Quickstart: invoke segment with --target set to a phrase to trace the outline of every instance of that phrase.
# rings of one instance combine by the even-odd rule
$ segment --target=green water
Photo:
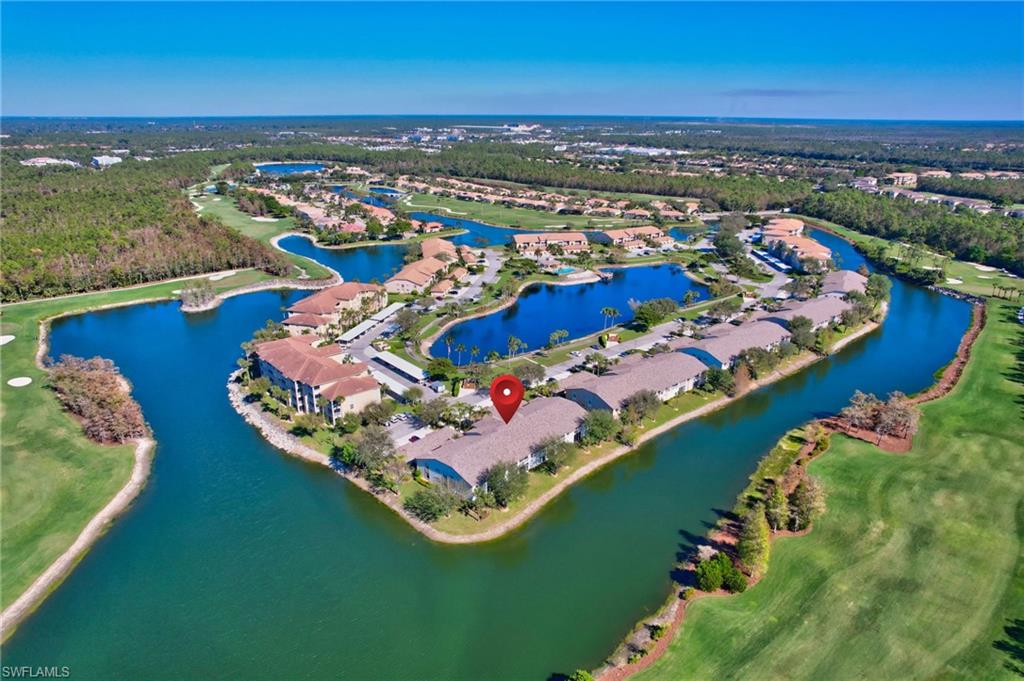
[[[289,459],[268,445],[231,410],[224,383],[238,355],[238,344],[268,318],[279,318],[281,306],[306,294],[261,293],[229,299],[220,309],[198,317],[181,315],[175,303],[148,304],[72,317],[53,326],[53,352],[112,357],[128,377],[159,442],[152,478],[139,500],[3,648],[4,665],[69,665],[74,679],[489,679],[546,679],[551,673],[598,665],[635,620],[659,605],[670,587],[673,562],[730,506],[757,461],[787,428],[842,406],[855,388],[883,393],[896,388],[909,392],[931,383],[933,372],[950,359],[970,316],[965,304],[896,282],[890,316],[883,329],[829,359],[700,420],[683,425],[573,487],[523,528],[500,541],[478,546],[441,546],[427,541],[383,506],[326,470]],[[852,251],[843,262],[855,267]]]

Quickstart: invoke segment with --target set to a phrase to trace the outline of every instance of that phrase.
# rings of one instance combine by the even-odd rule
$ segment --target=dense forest
[[[958,258],[1008,269],[1024,276],[1024,220],[1007,217],[996,213],[984,215],[968,209],[951,210],[945,206],[884,197],[851,190],[842,190],[837,192],[817,193],[806,198],[799,209],[804,214],[838,223],[864,233],[892,240],[923,244],[943,254],[951,254]]]
[[[975,180],[956,177],[945,178],[933,177],[919,177],[917,186],[919,190],[955,196],[988,200],[1000,205],[1010,205],[1016,203],[1024,203],[1024,180],[996,179]]]
[[[187,154],[149,162],[127,161],[100,172],[83,168],[29,168],[18,165],[5,153],[3,165],[2,217],[3,226],[0,262],[0,296],[6,301],[102,289],[226,269],[257,267],[276,274],[285,273],[289,265],[279,253],[216,222],[197,215],[182,189],[205,176],[209,167],[207,159]]]

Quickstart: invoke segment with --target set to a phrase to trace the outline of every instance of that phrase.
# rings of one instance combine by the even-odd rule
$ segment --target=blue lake
[[[4,665],[70,665],[75,679],[342,679],[412,681],[545,679],[555,672],[597,667],[638,618],[660,606],[669,590],[678,552],[687,552],[718,518],[716,509],[730,508],[757,462],[787,429],[842,407],[856,388],[882,395],[894,389],[910,393],[932,384],[934,371],[949,361],[970,318],[968,305],[895,280],[889,317],[881,329],[795,375],[748,395],[720,410],[667,432],[567,490],[520,529],[499,540],[472,546],[439,545],[424,538],[376,500],[323,468],[284,457],[230,409],[224,383],[251,331],[307,293],[263,292],[234,297],[212,312],[184,316],[173,301],[91,312],[53,322],[51,353],[111,357],[130,381],[158,443],[152,475],[140,497],[3,647]],[[847,267],[856,267],[860,257],[841,240],[814,235],[841,254]]]
[[[453,346],[461,343],[468,347],[476,346],[481,349],[480,358],[484,357],[492,350],[506,355],[508,336],[515,336],[526,342],[528,350],[535,350],[547,344],[551,332],[557,329],[567,329],[570,339],[592,334],[607,325],[599,310],[613,306],[622,314],[616,321],[620,323],[633,319],[629,303],[630,298],[641,301],[666,296],[680,301],[687,291],[696,291],[702,300],[708,297],[707,288],[692,281],[676,264],[608,269],[611,279],[594,283],[563,286],[536,284],[523,291],[515,304],[492,314],[462,322],[445,333],[453,339]],[[438,358],[448,356],[447,348],[441,336],[431,348],[431,354]],[[470,360],[464,353],[461,358],[464,363]],[[453,361],[460,359],[453,353]]]
[[[344,186],[336,185],[328,187],[331,192],[336,193],[351,199],[357,200],[365,204],[383,208],[391,208],[393,200],[386,200],[377,196],[366,196],[358,194]],[[375,192],[379,194],[385,194],[382,192]]]
[[[284,176],[289,175],[315,172],[319,172],[325,168],[325,164],[313,163],[275,163],[273,164],[259,164],[255,166],[261,173]]]
[[[517,234],[530,233],[531,230],[516,229],[500,227],[468,219],[422,212],[414,212],[409,214],[412,219],[424,222],[437,222],[449,228],[455,228],[469,230],[466,234],[453,237],[446,237],[446,239],[458,245],[466,244],[473,247],[502,246],[510,242],[513,235]]]
[[[369,190],[372,193],[387,196],[395,197],[404,195],[402,191],[387,187],[370,187]]]
[[[309,239],[299,236],[288,236],[278,242],[280,247],[292,253],[308,257],[338,272],[346,281],[375,282],[382,283],[402,267],[407,246],[403,244],[366,246],[358,248],[336,249],[325,248],[314,245]]]

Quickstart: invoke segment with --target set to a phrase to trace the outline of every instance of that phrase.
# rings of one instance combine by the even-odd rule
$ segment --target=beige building
[[[380,387],[370,374],[366,364],[346,361],[346,355],[335,345],[313,346],[316,338],[311,336],[299,336],[263,342],[255,346],[250,355],[252,377],[267,377],[271,384],[285,390],[289,396],[288,404],[301,413],[320,414],[329,424],[349,413],[360,413],[366,406],[380,401]]]
[[[517,251],[521,253],[534,253],[539,254],[550,250],[551,246],[556,246],[568,254],[590,251],[589,243],[585,234],[578,232],[556,232],[554,233],[537,233],[517,234],[513,236],[513,242]]]
[[[294,335],[311,331],[320,332],[330,325],[345,322],[351,323],[377,312],[387,304],[387,292],[384,286],[355,282],[347,282],[340,285],[327,288],[299,301],[288,308],[289,315],[283,322],[284,326]]]
[[[657,247],[674,244],[674,240],[657,227],[649,225],[645,226],[621,229],[605,230],[594,238],[599,241],[628,249],[646,248],[652,244]]]
[[[389,293],[421,293],[431,286],[437,278],[443,274],[447,267],[447,263],[435,257],[426,257],[418,261],[408,264],[386,282],[384,286]]]

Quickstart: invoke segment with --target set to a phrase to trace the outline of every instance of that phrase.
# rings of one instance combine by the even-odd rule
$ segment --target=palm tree
[[[461,354],[467,349],[463,343],[459,343],[454,347],[458,354],[458,359],[457,364],[461,365]]]
[[[493,350],[488,353],[486,357],[486,361],[492,363],[500,360],[500,354],[495,350]]]
[[[608,326],[609,321],[614,319],[618,317],[621,313],[617,308],[608,306],[601,309],[601,314],[605,319],[603,330]]]
[[[508,354],[508,359],[511,360],[517,352],[524,348],[526,344],[522,340],[517,337],[509,335],[507,342]]]
[[[453,337],[449,334],[445,336],[444,341],[447,351],[447,356],[450,360],[451,349],[454,342]]]
[[[684,306],[689,306],[696,302],[699,296],[696,292],[697,291],[689,290],[684,294],[683,300]]]
[[[480,348],[474,344],[470,349],[471,361],[474,361],[476,357],[480,354]]]
[[[562,340],[568,336],[568,331],[564,329],[557,329],[549,335],[549,347],[557,347],[562,341]]]

